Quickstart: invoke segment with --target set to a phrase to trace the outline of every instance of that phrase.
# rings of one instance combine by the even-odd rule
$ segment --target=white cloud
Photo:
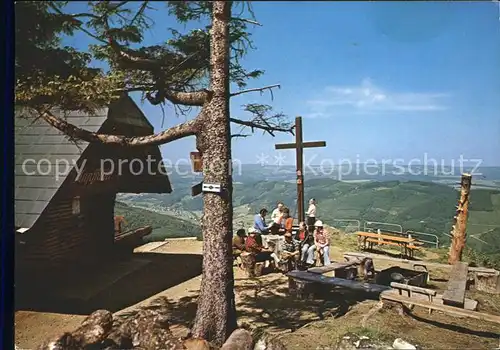
[[[443,99],[449,94],[439,93],[394,92],[385,90],[377,86],[369,79],[364,79],[359,86],[332,86],[326,87],[320,97],[306,102],[310,108],[310,113],[304,113],[304,117],[315,118],[329,117],[340,112],[344,113],[348,111],[364,114],[382,112],[420,112],[439,111],[446,110],[447,106],[443,103]]]

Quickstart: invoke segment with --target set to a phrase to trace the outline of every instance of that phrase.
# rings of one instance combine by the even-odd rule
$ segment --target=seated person
[[[281,220],[282,213],[284,208],[284,203],[280,201],[278,201],[277,204],[277,206],[273,211],[271,215],[271,220],[276,223],[279,224]]]
[[[284,233],[284,211],[286,208],[283,203],[284,202],[278,201],[277,206],[273,211],[271,215],[272,223],[270,226],[270,230],[271,234],[276,235],[280,235]]]
[[[300,222],[299,225],[299,230],[297,235],[298,241],[303,242],[306,237],[306,227],[305,222]]]
[[[319,220],[315,222],[314,244],[318,252],[322,253],[324,265],[330,265],[329,248],[330,243],[330,239],[327,231],[324,230],[322,221]]]
[[[253,229],[256,230],[257,233],[262,234],[269,234],[270,232],[270,228],[273,226],[274,222],[273,222],[269,225],[266,224],[265,218],[268,212],[266,208],[264,208],[260,210],[259,214],[256,215],[254,219],[254,225]]]
[[[236,257],[235,258],[240,255],[244,250],[245,252],[245,243],[246,233],[245,229],[240,229],[236,232],[236,236],[234,236],[232,241],[233,257]]]
[[[283,214],[281,227],[279,233],[279,234],[292,233],[293,225],[293,217],[290,216],[290,212],[288,207],[283,209]]]
[[[281,225],[274,222],[269,225],[269,233],[272,235],[276,235],[280,234],[281,229]]]
[[[277,264],[279,263],[279,259],[273,250],[264,248],[257,240],[257,233],[254,227],[249,229],[249,235],[246,240],[245,245],[245,250],[250,253],[254,255],[254,261],[257,262],[273,261]]]
[[[315,258],[314,255],[316,247],[315,246],[315,240],[313,234],[306,230],[304,239],[301,243],[301,260],[300,260],[302,264],[306,265],[306,267],[314,266],[315,262]]]
[[[375,270],[373,262],[374,261],[370,258],[364,258],[361,263],[362,268],[363,266],[364,274],[364,279],[367,279],[374,276],[375,274]]]
[[[284,236],[283,250],[281,254],[282,262],[295,262],[299,256],[300,254],[297,243],[293,240],[291,232],[286,232]]]

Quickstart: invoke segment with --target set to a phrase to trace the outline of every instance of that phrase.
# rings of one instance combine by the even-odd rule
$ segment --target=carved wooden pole
[[[449,255],[449,264],[453,264],[461,260],[462,256],[462,253],[466,243],[466,228],[468,215],[469,199],[472,175],[468,174],[463,174],[461,180],[461,190],[460,197],[455,216],[451,234],[452,238]]]

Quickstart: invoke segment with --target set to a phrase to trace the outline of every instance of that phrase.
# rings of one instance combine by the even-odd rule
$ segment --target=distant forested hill
[[[438,235],[441,243],[447,244],[454,214],[459,195],[457,190],[448,185],[422,181],[391,181],[345,182],[324,178],[306,180],[306,199],[313,197],[318,200],[318,216],[329,225],[336,226],[339,219],[351,219],[392,223],[402,225],[404,229],[434,234]],[[489,253],[500,252],[500,191],[492,189],[476,189],[472,188],[468,234],[473,237],[468,239],[468,245],[480,251]],[[261,207],[273,208],[277,200],[283,200],[295,214],[296,185],[294,181],[257,181],[255,182],[235,183],[234,188],[233,201],[236,208],[249,206],[248,215],[256,213]],[[174,193],[167,195],[145,195],[127,198],[128,201],[141,205],[157,206],[189,211],[202,209],[201,196],[191,198],[189,188],[191,184],[181,183],[174,188]]]
[[[145,238],[146,241],[153,241],[164,240],[165,238],[188,237],[201,237],[201,230],[199,226],[191,222],[177,218],[173,216],[158,213],[144,209],[133,207],[121,202],[117,201],[115,205],[115,215],[123,215],[127,223],[124,228],[124,230],[139,228],[139,227],[151,225],[153,228],[153,233]]]

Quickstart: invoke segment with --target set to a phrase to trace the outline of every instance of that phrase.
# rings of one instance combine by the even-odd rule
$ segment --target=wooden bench
[[[433,299],[437,294],[438,293],[434,290],[429,289],[415,286],[408,285],[395,282],[393,282],[389,285],[392,287],[399,291],[399,295],[402,295],[403,290],[407,292],[408,293],[408,297],[411,298],[412,296],[412,292],[420,294],[427,295],[430,303],[434,302],[433,301]],[[429,308],[429,314],[431,314],[432,310],[433,309]]]
[[[382,245],[387,245],[399,247],[401,250],[401,255],[404,255],[410,257],[410,258],[414,256],[414,251],[419,250],[420,250],[420,247],[417,247],[414,243],[406,244],[402,242],[389,241],[389,240],[384,239],[380,240],[375,238],[367,238],[365,241],[369,243],[369,249],[373,249],[373,245],[375,244]]]
[[[384,240],[380,240],[372,238],[367,238],[366,242],[381,244],[396,246],[401,247],[401,244],[396,242]],[[422,249],[414,244],[418,242],[416,242],[405,246],[408,248],[416,250]]]
[[[360,231],[356,233],[360,246],[362,242],[362,248],[366,248],[367,244],[370,249],[373,248],[374,243],[379,244],[397,246],[401,248],[401,254],[408,256],[413,257],[413,252],[418,249],[416,244],[414,244],[418,241],[410,237],[405,237],[383,234],[374,233],[370,232],[364,232]]]
[[[431,268],[447,269],[452,269],[453,265],[423,261],[419,261],[390,257],[382,255],[376,254],[356,252],[347,252],[343,254],[345,261],[350,261],[351,259],[355,259],[359,260],[364,258],[368,258],[381,260],[385,260],[399,263],[408,264],[412,266],[417,264]],[[496,270],[492,268],[478,267],[473,267],[469,266],[468,271],[475,274],[480,273],[480,274],[489,275],[495,278],[500,275],[500,271]]]
[[[443,312],[454,316],[461,317],[466,317],[500,324],[500,316],[483,313],[475,311],[467,310],[445,305],[441,305],[422,300],[416,300],[402,295],[398,295],[393,292],[389,291],[390,292],[383,292],[380,294],[380,298],[383,302],[385,300],[399,303],[413,305],[422,307],[434,310]]]
[[[468,270],[468,263],[463,262],[459,262],[454,264],[450,274],[449,283],[448,281],[447,289],[443,295],[443,301],[445,305],[453,306],[463,308],[464,306],[467,280]]]

